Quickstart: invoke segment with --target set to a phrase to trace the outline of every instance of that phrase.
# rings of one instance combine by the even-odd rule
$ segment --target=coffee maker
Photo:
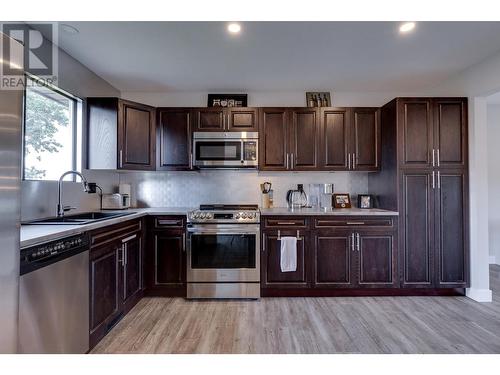
[[[325,209],[331,209],[333,206],[333,201],[334,185],[330,183],[325,183],[321,184],[309,184],[309,205],[312,207],[317,207]]]

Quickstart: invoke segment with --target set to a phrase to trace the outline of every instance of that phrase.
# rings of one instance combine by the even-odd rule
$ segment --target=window
[[[34,77],[28,76],[26,80],[24,130],[24,180],[58,180],[62,173],[69,170],[80,170],[81,162],[81,101],[74,97],[54,87],[43,84]]]

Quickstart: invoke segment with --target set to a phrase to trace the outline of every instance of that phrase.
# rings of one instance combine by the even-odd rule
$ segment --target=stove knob
[[[207,213],[206,218],[209,219],[213,219],[213,214],[211,213]]]

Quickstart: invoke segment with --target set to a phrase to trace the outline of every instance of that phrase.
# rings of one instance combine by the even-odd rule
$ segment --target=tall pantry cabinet
[[[381,139],[382,143],[381,172],[369,176],[370,191],[378,195],[381,208],[399,210],[399,250],[400,286],[410,288],[463,288],[468,286],[469,280],[468,165],[467,98],[398,98],[383,106],[381,114]]]

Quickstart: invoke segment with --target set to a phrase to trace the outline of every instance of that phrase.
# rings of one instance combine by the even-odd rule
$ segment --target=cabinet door
[[[356,248],[358,255],[358,273],[358,286],[363,288],[370,287],[375,287],[386,288],[398,286],[397,265],[397,256],[395,239],[394,234],[390,232],[384,233],[366,230],[360,230],[355,233]]]
[[[127,301],[131,298],[137,296],[142,289],[142,244],[141,237],[137,234],[132,238],[123,243],[123,273],[123,300]]]
[[[314,244],[313,287],[353,287],[355,283],[352,271],[353,258],[354,254],[354,243],[350,231],[346,230],[330,230],[326,231],[319,231],[315,233],[313,238]]]
[[[338,170],[349,170],[348,157],[349,133],[350,113],[348,109],[344,108],[322,108],[320,114],[320,160],[319,165],[320,169],[337,171]]]
[[[434,230],[433,226],[434,210],[434,194],[435,178],[433,182],[432,172],[413,170],[415,171],[406,171],[402,173],[400,211],[400,243],[402,259],[401,270],[403,287],[432,287],[434,276]]]
[[[255,108],[227,108],[227,131],[237,131],[258,132],[258,110]]]
[[[120,101],[119,114],[120,121],[118,138],[119,148],[119,169],[151,170],[155,170],[155,128],[154,121],[155,113],[153,108],[151,107],[125,101]]]
[[[304,288],[308,287],[307,270],[308,265],[307,258],[307,242],[308,238],[301,233],[300,239],[297,243],[297,267],[296,271],[290,272],[282,272],[280,263],[281,259],[281,241],[279,240],[277,231],[264,231],[262,236],[263,244],[263,253],[261,265],[261,287],[268,288],[279,288],[283,287],[300,288]],[[297,230],[280,230],[281,236],[297,236]]]
[[[352,161],[352,169],[362,171],[377,171],[380,167],[380,110],[377,108],[353,108],[352,111],[351,145],[352,145],[351,151],[354,155]]]
[[[193,131],[204,132],[211,132],[209,131],[219,132],[224,131],[225,127],[225,114],[223,108],[205,108],[201,109],[197,109],[193,111]]]
[[[181,230],[166,230],[153,233],[153,285],[155,287],[172,287],[181,286],[185,283],[186,279],[185,273],[186,269],[185,258],[185,233]]]
[[[467,188],[467,176],[460,170],[440,170],[437,176],[436,197],[436,241],[437,287],[459,288],[468,286],[468,247],[469,239],[468,235]]]
[[[399,142],[401,146],[400,163],[401,167],[422,167],[426,168],[432,166],[433,132],[433,124],[431,112],[431,101],[428,99],[403,99],[398,102],[399,135]]]
[[[119,256],[121,253],[121,247],[115,242],[99,248],[92,249],[90,257],[90,326],[91,346],[95,345],[106,333],[112,324],[121,313],[121,267],[119,264]]]
[[[192,168],[191,159],[191,138],[190,123],[191,119],[190,110],[186,109],[158,109],[158,153],[157,170],[188,170]]]
[[[292,119],[291,123],[290,146],[290,169],[297,170],[316,170],[318,166],[319,131],[318,110],[309,108],[297,108],[290,110]]]
[[[433,110],[434,116],[435,142],[434,142],[436,167],[451,167],[456,168],[465,167],[467,162],[467,147],[468,142],[467,125],[467,99],[463,98],[453,98],[449,99],[433,99]]]
[[[259,157],[259,170],[285,170],[289,169],[289,140],[288,111],[284,108],[262,108],[261,113],[259,139],[260,144]]]

